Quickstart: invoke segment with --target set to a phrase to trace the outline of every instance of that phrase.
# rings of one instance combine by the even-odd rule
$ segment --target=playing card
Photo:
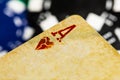
[[[17,48],[10,52],[6,55],[0,58],[0,80],[119,80],[120,78],[120,57],[116,50],[95,31],[91,26],[87,24],[85,20],[80,17],[81,16],[74,15],[64,20],[50,29],[44,32],[25,43]]]

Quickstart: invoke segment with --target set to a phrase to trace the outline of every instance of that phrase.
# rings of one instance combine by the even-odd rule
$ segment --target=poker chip
[[[0,54],[1,56],[4,55],[11,50],[15,48],[26,41],[30,39],[34,33],[33,27],[32,29],[28,24],[28,22],[26,18],[26,8],[24,3],[18,0],[5,0],[1,2],[0,5],[1,6],[0,9],[0,18],[2,19],[0,25],[1,26],[0,29]]]
[[[120,33],[119,27],[120,29],[119,18],[120,14],[119,0],[89,0],[91,1],[85,0],[77,0],[79,1],[71,0],[72,1],[67,0],[63,1],[65,0],[48,0],[49,3],[47,3],[52,5],[46,10],[44,5],[45,1],[43,1],[42,6],[43,4],[41,11],[37,12],[37,14],[33,11],[34,12],[30,12],[27,14],[37,15],[36,21],[34,18],[30,18],[27,20],[32,20],[32,21],[37,24],[32,26],[36,26],[43,30],[46,30],[46,25],[48,30],[49,27],[50,29],[50,25],[49,26],[48,22],[49,24],[50,22],[46,16],[45,16],[47,12],[48,12],[55,17],[55,18],[51,18],[51,22],[53,21],[54,22],[54,20],[56,17],[56,22],[55,23],[51,23],[53,25],[57,23],[57,21],[60,21],[69,16],[73,14],[77,14],[80,15],[85,18],[87,22],[91,25],[112,45],[118,50],[120,50],[120,38],[119,31]],[[47,4],[46,2],[45,6]]]

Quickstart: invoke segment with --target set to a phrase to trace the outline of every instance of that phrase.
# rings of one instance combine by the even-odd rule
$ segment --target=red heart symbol
[[[45,37],[41,39],[36,48],[36,50],[45,49],[47,49],[51,47],[54,43],[52,42],[50,42],[50,38],[49,37]]]

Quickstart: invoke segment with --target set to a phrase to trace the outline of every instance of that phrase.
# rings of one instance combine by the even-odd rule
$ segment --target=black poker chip
[[[115,7],[113,6],[116,6],[115,2],[115,0],[45,0],[43,3],[43,9],[39,12],[28,12],[28,19],[31,22],[35,24],[31,24],[35,29],[36,27],[36,35],[43,31],[42,27],[45,27],[40,24],[45,21],[47,26],[47,18],[49,18],[45,15],[49,12],[52,16],[55,16],[58,21],[60,21],[69,16],[75,14],[81,15],[87,22],[91,25],[112,45],[118,50],[120,50],[120,34],[119,36],[120,28],[120,11],[115,12]],[[51,6],[46,10],[44,5],[47,1],[51,2]],[[117,10],[119,10],[118,6],[117,8]],[[91,21],[93,20],[94,22],[92,23]],[[36,17],[31,17],[31,16],[35,16]],[[94,21],[95,19],[97,21]],[[39,17],[42,16],[44,17]],[[40,28],[39,30],[37,29]]]

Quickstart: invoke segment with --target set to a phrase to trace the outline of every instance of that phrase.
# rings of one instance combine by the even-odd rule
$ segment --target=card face
[[[119,80],[120,78],[120,57],[116,50],[103,39],[92,27],[86,23],[86,21],[79,16],[78,15],[74,15],[64,20],[50,29],[44,32],[25,43],[7,54],[1,58],[0,59],[0,80]]]

